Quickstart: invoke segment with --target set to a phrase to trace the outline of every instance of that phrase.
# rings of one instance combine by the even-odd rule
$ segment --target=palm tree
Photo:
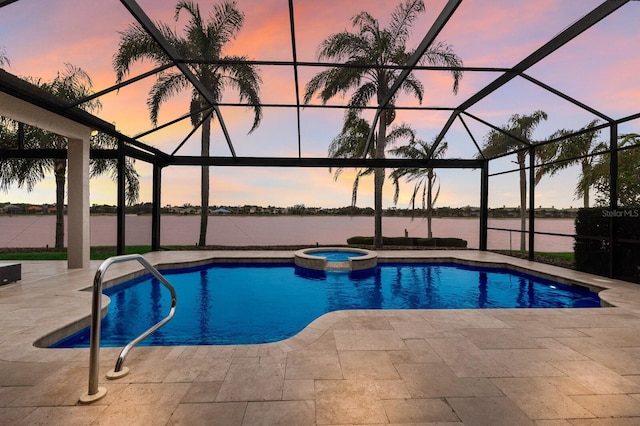
[[[345,158],[362,157],[367,144],[367,139],[371,129],[369,123],[353,111],[348,111],[341,133],[337,137],[333,139],[329,146],[328,153],[330,158]],[[412,139],[414,135],[414,131],[405,125],[398,126],[394,125],[386,137],[388,145],[392,145],[402,138]],[[360,178],[374,173],[374,168],[357,169],[352,188],[352,207],[356,206]],[[336,168],[334,178],[336,181],[342,172],[343,168]],[[368,154],[373,154],[373,146],[371,146]],[[374,133],[374,141],[378,136]]]
[[[238,90],[241,101],[246,101],[254,110],[254,122],[249,134],[258,127],[262,117],[259,94],[261,79],[256,68],[252,65],[242,62],[248,60],[246,56],[224,55],[223,48],[235,38],[242,27],[245,15],[237,9],[235,0],[223,0],[218,4],[214,4],[212,12],[208,21],[203,20],[198,5],[190,0],[177,2],[175,10],[175,21],[184,9],[190,16],[185,28],[185,37],[180,36],[173,31],[169,25],[158,23],[157,26],[162,36],[168,40],[182,58],[201,62],[192,64],[192,71],[217,102],[221,101],[225,87],[231,87]],[[157,125],[160,105],[183,90],[191,90],[191,101],[190,106],[191,120],[194,127],[202,122],[201,147],[201,157],[208,157],[210,153],[211,107],[201,93],[194,88],[183,73],[172,69],[159,73],[147,100],[152,124]],[[113,64],[119,83],[129,73],[131,64],[145,59],[150,60],[157,66],[171,64],[171,60],[139,24],[131,24],[122,34],[118,52],[114,55]],[[205,246],[208,221],[209,193],[209,166],[201,166],[201,219],[199,241],[199,246]]]
[[[550,138],[557,138],[577,133],[581,133],[567,138],[559,142],[558,152],[555,159],[562,162],[553,165],[549,172],[552,175],[568,167],[579,163],[581,167],[581,172],[575,190],[576,197],[582,198],[583,202],[584,208],[588,208],[590,203],[589,190],[596,182],[598,178],[595,167],[596,161],[596,156],[591,155],[598,152],[605,151],[608,147],[606,143],[596,141],[600,133],[600,130],[583,133],[583,131],[594,128],[598,123],[597,119],[592,121],[578,131],[562,129],[554,133]]]
[[[432,168],[407,167],[395,169],[390,175],[395,187],[394,200],[396,204],[399,196],[399,181],[403,178],[410,182],[414,182],[414,188],[410,202],[414,210],[417,196],[421,193],[422,205],[422,209],[426,208],[427,226],[427,237],[432,239],[432,224],[433,206],[437,200],[440,190],[439,182],[434,195],[433,191],[436,184],[439,179]],[[411,144],[399,147],[392,150],[390,152],[402,158],[428,160],[432,145],[422,140],[414,139]],[[435,149],[431,158],[442,158],[448,146],[447,142],[442,142]]]
[[[66,70],[57,74],[56,78],[50,83],[45,83],[40,87],[48,91],[57,96],[72,102],[91,94],[92,82],[89,76],[81,69],[66,63]],[[56,233],[55,248],[63,248],[64,222],[64,201],[67,163],[66,159],[53,159],[53,168],[56,184]],[[52,147],[60,149],[65,148],[67,144],[66,138],[62,136],[50,134],[52,141]],[[82,105],[83,109],[91,111],[95,111],[101,108],[100,102],[96,99]]]
[[[523,115],[515,114],[510,117],[508,125],[501,127],[502,131],[496,130],[491,130],[485,138],[485,144],[483,150],[483,154],[485,158],[490,158],[507,153],[527,146],[522,141],[530,142],[534,130],[541,121],[547,119],[547,114],[540,110],[528,115]],[[529,152],[528,150],[519,150],[516,155],[516,162],[519,168],[520,186],[520,209],[521,229],[520,250],[525,251],[526,212],[526,184],[527,180],[525,166],[525,161]]]
[[[36,184],[45,178],[45,172],[53,170],[53,160],[49,159],[44,160],[22,159],[10,159],[0,158],[0,190],[7,192],[13,185],[17,183],[19,187],[25,187],[29,192],[33,190]],[[24,148],[29,149],[35,149],[40,147],[47,148],[52,147],[52,135],[44,130],[24,124],[23,129],[24,134],[23,139]],[[17,149],[19,136],[19,123],[14,120],[4,117],[0,117],[0,146],[5,149]]]
[[[412,24],[425,9],[423,0],[405,0],[392,11],[389,25],[385,28],[381,28],[377,19],[364,11],[354,16],[351,21],[354,32],[345,31],[331,35],[320,44],[318,55],[318,60],[332,60],[354,66],[330,68],[315,75],[307,84],[305,90],[304,102],[308,104],[316,93],[323,104],[338,94],[345,95],[353,90],[348,106],[357,113],[361,113],[362,109],[373,100],[379,106],[385,101],[401,72],[398,68],[387,68],[391,66],[405,66],[415,50],[407,50],[406,45]],[[440,42],[434,44],[422,57],[421,64],[444,65],[452,67],[453,90],[456,94],[462,72],[457,68],[462,66],[462,61],[453,51],[450,45]],[[382,244],[382,192],[385,176],[385,169],[374,169],[375,231],[374,245],[379,248]],[[385,158],[387,135],[387,127],[395,120],[394,98],[380,116],[374,154],[375,158]],[[400,91],[415,96],[421,103],[424,95],[423,85],[413,74],[409,74],[400,87]]]
[[[619,147],[621,148],[634,146],[634,148],[625,149],[618,152],[618,196],[620,205],[628,207],[640,207],[640,134],[634,133],[621,135],[619,139]]]
[[[628,207],[640,207],[640,134],[634,133],[620,135],[618,143],[618,148],[626,148],[618,151],[618,205]],[[594,186],[596,190],[596,201],[599,206],[605,207],[610,205],[610,154],[607,153],[600,156],[599,160],[593,165]]]
[[[55,248],[60,249],[64,248],[64,208],[67,162],[67,158],[52,159],[48,158],[40,159],[22,158],[24,159],[0,159],[0,190],[6,191],[14,184],[32,191],[36,184],[45,178],[46,173],[53,172],[56,184],[56,217]],[[81,69],[70,64],[65,64],[65,69],[50,82],[43,82],[37,79],[26,79],[43,89],[69,102],[74,102],[92,94],[92,81],[88,74]],[[31,126],[24,125],[24,147],[34,149],[40,148],[67,149],[68,138]],[[125,165],[127,188],[127,200],[131,205],[137,201],[139,184],[133,161],[129,159]],[[5,137],[0,142],[5,148],[16,148],[18,138],[18,123],[12,120],[4,119],[1,125]],[[117,175],[117,160],[91,160],[90,165],[90,173],[92,177],[108,172],[114,179]],[[91,148],[117,148],[117,139],[99,133],[91,139]],[[94,100],[80,104],[80,108],[90,111],[97,111],[101,106],[98,100]]]

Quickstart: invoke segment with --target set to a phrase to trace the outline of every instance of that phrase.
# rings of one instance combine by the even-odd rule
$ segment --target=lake
[[[212,245],[235,246],[291,245],[343,245],[350,236],[373,236],[374,217],[322,216],[250,216],[218,215],[209,217],[207,244]],[[55,240],[55,215],[28,215],[4,216],[0,217],[0,247],[53,247]],[[185,216],[163,215],[161,219],[161,245],[197,245],[199,231],[199,216]],[[434,218],[432,223],[433,237],[454,237],[468,240],[468,248],[478,248],[479,232],[479,218]],[[426,218],[383,217],[383,236],[404,236],[406,230],[410,237],[426,237],[427,231]],[[116,216],[91,216],[91,246],[116,246]],[[126,215],[126,245],[149,245],[151,241],[151,216]],[[536,251],[564,252],[573,250],[573,238],[538,235],[536,239]],[[490,231],[488,238],[488,248],[493,249],[519,249],[519,232]],[[536,219],[536,231],[570,234],[574,233],[574,219]],[[489,219],[489,227],[519,229],[519,219]]]

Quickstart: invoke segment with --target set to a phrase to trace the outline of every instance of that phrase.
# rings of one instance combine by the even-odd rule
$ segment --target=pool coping
[[[552,280],[569,285],[588,289],[599,293],[603,307],[625,307],[640,310],[640,286],[634,284],[584,273],[577,271],[487,252],[425,250],[415,251],[388,251],[380,250],[378,254],[379,263],[446,262],[489,267],[506,268]],[[149,253],[144,257],[159,270],[196,267],[214,263],[240,263],[249,262],[272,263],[294,262],[294,251],[248,251],[228,252],[179,251]],[[47,347],[65,337],[90,325],[90,306],[89,299],[92,287],[86,285],[72,290],[76,293],[74,299],[82,303],[76,310],[85,312],[81,315],[72,317],[63,325],[59,319],[47,323],[56,326],[52,329],[45,328],[29,343],[35,348],[44,350],[63,350],[58,348],[48,349]],[[307,345],[317,338],[319,330],[325,330],[326,326],[342,318],[339,314],[345,310],[325,314],[313,321],[296,335],[278,342],[266,343],[260,345],[281,344],[289,350]],[[148,273],[136,262],[128,264],[114,265],[112,274],[108,275],[102,288],[107,288]],[[110,301],[107,296],[103,296],[102,309],[105,316]],[[629,290],[637,290],[636,301],[624,294]],[[377,310],[358,310],[364,313]],[[91,270],[98,269],[92,265]],[[318,327],[317,322],[324,325]]]

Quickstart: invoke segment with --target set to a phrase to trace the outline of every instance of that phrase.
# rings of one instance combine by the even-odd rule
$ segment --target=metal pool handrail
[[[90,337],[90,356],[88,392],[80,397],[80,402],[89,403],[100,399],[106,395],[106,388],[98,386],[100,340],[101,324],[101,302],[103,278],[108,268],[113,264],[136,260],[149,272],[163,284],[171,292],[171,307],[167,316],[125,346],[119,356],[113,371],[107,374],[107,378],[112,379],[122,377],[128,373],[128,368],[122,366],[129,351],[136,345],[167,322],[174,316],[176,307],[176,293],[174,288],[155,267],[150,264],[145,258],[138,254],[109,257],[99,266],[94,278],[92,300],[92,311]]]

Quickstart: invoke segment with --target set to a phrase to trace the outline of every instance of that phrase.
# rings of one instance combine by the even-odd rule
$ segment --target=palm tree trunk
[[[582,180],[584,184],[582,189],[583,193],[583,197],[584,209],[589,208],[589,191],[590,187],[589,183],[593,172],[590,168],[588,164],[587,165],[583,160],[582,165]]]
[[[433,170],[429,168],[427,179],[428,179],[427,184],[428,185],[427,192],[427,222],[428,234],[427,236],[430,240],[432,237],[432,215],[433,203],[432,196],[433,174]]]
[[[520,217],[521,221],[520,244],[520,250],[524,252],[526,245],[525,241],[526,219],[526,185],[527,177],[526,179],[525,161],[525,157],[522,153],[518,153],[518,162],[520,170]]]
[[[374,172],[374,248],[378,249],[383,247],[382,230],[382,195],[385,176],[385,168],[376,168]],[[386,130],[386,111],[383,111],[379,119],[379,128],[375,152],[375,158],[385,158]]]
[[[586,187],[583,198],[584,202],[584,207],[585,209],[589,208],[589,201],[590,203],[589,196],[589,189],[587,188]]]
[[[202,247],[206,246],[206,238],[208,223],[209,193],[210,188],[209,181],[209,166],[202,166],[201,173],[201,201],[200,232],[198,246]],[[209,157],[210,145],[210,136],[211,118],[204,120],[202,126],[201,157]]]
[[[385,175],[385,169],[377,168],[374,173],[374,247],[378,249],[382,247],[383,244],[382,239],[382,191]]]
[[[66,159],[54,159],[54,174],[56,186],[56,214],[55,237],[55,249],[64,249],[64,235],[65,231],[64,222],[64,203],[65,187],[66,165]]]

